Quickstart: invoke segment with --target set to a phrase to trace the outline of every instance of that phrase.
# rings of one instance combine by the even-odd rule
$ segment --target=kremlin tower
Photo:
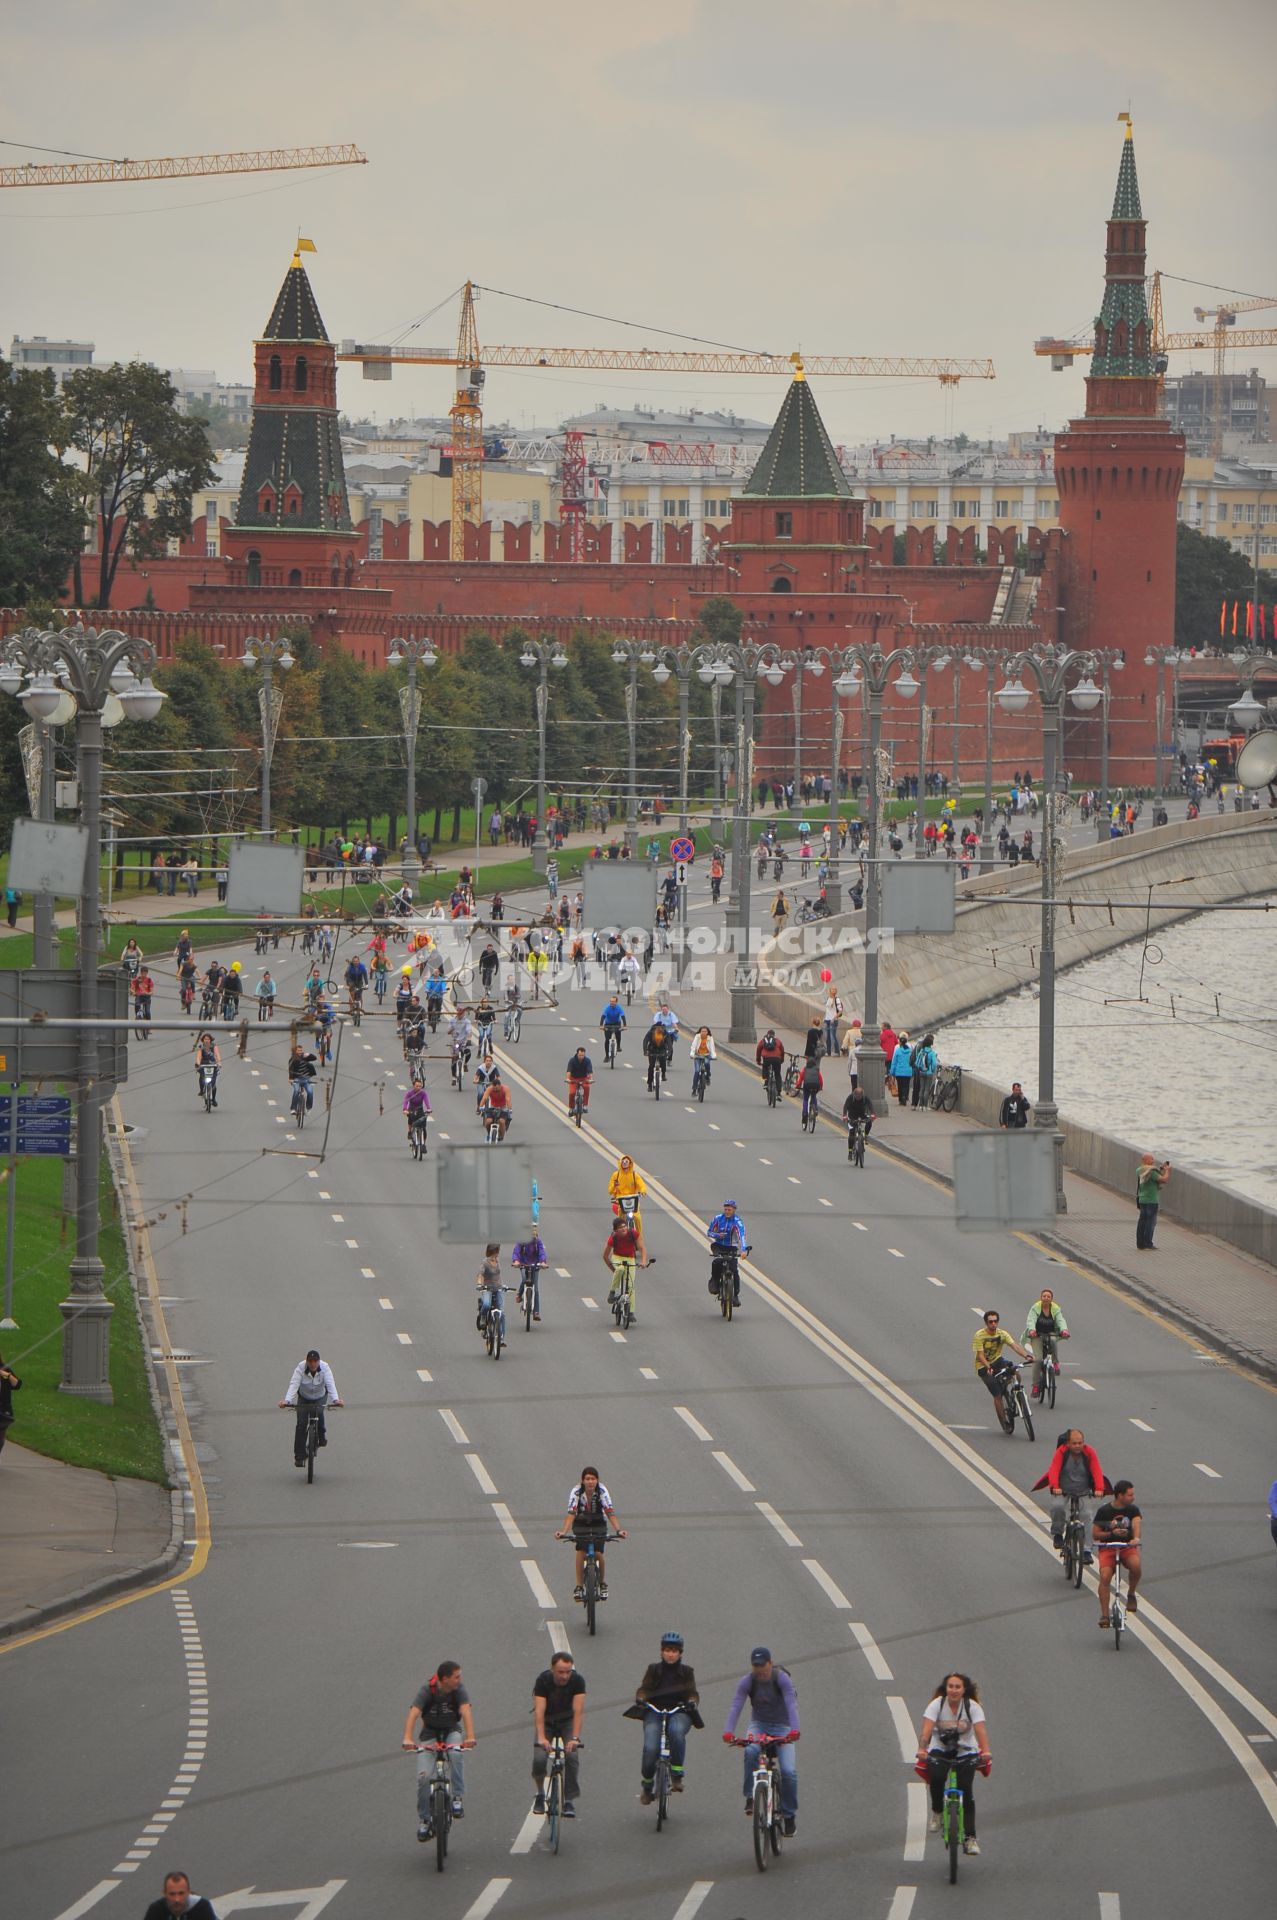
[[[338,427],[335,356],[299,254],[312,244],[300,240],[262,338],[256,341],[254,410],[234,528],[228,529],[224,542],[233,584],[250,587],[333,587],[353,585],[358,537],[352,528]]]
[[[1155,365],[1151,325],[1145,297],[1146,222],[1142,214],[1131,125],[1128,120],[1106,243],[1104,297],[1097,320],[1084,418],[1073,420],[1054,442],[1060,525],[1068,536],[1062,558],[1068,642],[1075,647],[1124,648],[1127,670],[1114,683],[1109,732],[1116,784],[1148,779],[1147,761],[1134,765],[1122,750],[1133,740],[1147,740],[1157,669],[1144,665],[1149,646],[1171,646],[1174,637],[1177,499],[1184,473],[1185,441],[1159,414],[1160,368]],[[1126,716],[1141,723],[1131,731],[1121,725]]]

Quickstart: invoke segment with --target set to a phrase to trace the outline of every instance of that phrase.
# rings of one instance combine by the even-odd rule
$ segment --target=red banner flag
[[[1221,637],[1224,637],[1226,633],[1226,618],[1227,604],[1226,600],[1221,600],[1220,629]]]
[[[1233,604],[1232,621],[1232,636],[1237,637],[1238,604],[1235,600]]]
[[[1261,601],[1259,608],[1259,638],[1261,642],[1265,640],[1266,610],[1265,606]]]
[[[1249,640],[1254,638],[1254,605],[1252,601],[1247,601],[1246,606],[1245,637]]]

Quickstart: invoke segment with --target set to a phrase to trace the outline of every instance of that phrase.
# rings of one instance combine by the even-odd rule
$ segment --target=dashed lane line
[[[712,1435],[692,1413],[689,1409],[683,1406],[676,1406],[673,1411],[687,1426],[700,1442],[708,1443],[712,1441]]]
[[[420,1381],[426,1384],[433,1384],[433,1375],[428,1369],[422,1368],[417,1368],[417,1376]]]
[[[571,1277],[570,1270],[565,1267],[557,1266],[555,1270],[558,1277],[567,1279]]]
[[[599,1311],[599,1307],[598,1302],[589,1296],[582,1296],[582,1303],[588,1310],[595,1311]]]
[[[498,1490],[479,1455],[475,1453],[467,1453],[465,1458],[481,1489],[485,1494],[496,1495]]]
[[[643,1366],[639,1368],[640,1376],[649,1381],[656,1381],[659,1377],[655,1370],[647,1366]]]
[[[375,1270],[369,1267],[363,1267],[361,1270],[361,1276],[366,1279],[375,1279],[376,1275]]]
[[[1129,1423],[1137,1427],[1137,1429],[1150,1434],[1155,1432],[1154,1428],[1140,1418],[1131,1417]]]
[[[413,1344],[412,1337],[409,1333],[402,1331],[398,1331],[395,1336],[398,1343],[404,1346],[408,1346]]]
[[[757,1509],[781,1537],[786,1545],[801,1548],[803,1542],[788,1525],[780,1514],[767,1501],[759,1500],[754,1503]]]
[[[715,1884],[711,1881],[698,1881],[694,1882],[675,1912],[672,1920],[694,1920]]]
[[[896,1887],[886,1920],[910,1920],[917,1891],[915,1886],[903,1885]]]
[[[894,1257],[901,1258],[905,1257],[904,1253],[900,1250],[893,1247],[888,1247],[887,1252]]]
[[[511,1855],[520,1856],[530,1854],[545,1825],[544,1816],[529,1809],[517,1834],[510,1848]]]
[[[522,1560],[520,1564],[537,1604],[544,1609],[553,1609],[556,1603],[536,1560]]]
[[[892,1680],[894,1675],[864,1622],[849,1622],[849,1627],[866,1659],[875,1678],[882,1680]]]
[[[852,1221],[851,1224],[856,1231],[867,1232],[868,1230],[864,1223],[857,1221]]]
[[[1202,1462],[1193,1462],[1195,1468],[1205,1476],[1212,1479],[1217,1480],[1223,1478],[1220,1474],[1206,1463]]]
[[[510,1877],[494,1877],[462,1916],[462,1920],[486,1920],[513,1882]]]
[[[717,1449],[712,1456],[742,1492],[756,1493],[755,1485],[749,1480],[726,1452]]]
[[[625,1333],[616,1329],[611,1329],[610,1336],[614,1342],[621,1344],[627,1344],[627,1337]]]
[[[451,1435],[458,1444],[465,1445],[469,1444],[468,1436],[450,1409],[438,1408],[440,1416]]]
[[[921,1781],[909,1781],[906,1788],[907,1802],[906,1836],[902,1856],[904,1861],[910,1863],[922,1861],[925,1856],[925,1841],[928,1805],[928,1789]]]
[[[383,1297],[378,1300],[379,1308],[383,1310],[393,1310],[393,1303],[389,1298]]]
[[[1073,1384],[1080,1389],[1087,1392],[1093,1392],[1097,1390],[1088,1382],[1079,1377],[1073,1377]]]
[[[892,1718],[898,1741],[902,1758],[907,1763],[913,1763],[917,1750],[916,1732],[903,1697],[897,1696],[885,1696],[885,1701]]]
[[[527,1542],[510,1512],[508,1505],[499,1501],[493,1501],[492,1506],[494,1515],[511,1545],[523,1551],[527,1551]]]
[[[820,1197],[818,1203],[826,1208],[830,1208],[833,1206],[833,1202],[824,1197]]]
[[[850,1611],[851,1603],[837,1584],[816,1559],[805,1559],[803,1564],[830,1600],[834,1606],[842,1610]]]

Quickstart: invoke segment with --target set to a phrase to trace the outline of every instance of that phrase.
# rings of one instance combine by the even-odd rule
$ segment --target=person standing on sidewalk
[[[1142,1157],[1137,1176],[1137,1189],[1136,1193],[1138,1212],[1136,1236],[1137,1250],[1155,1250],[1153,1237],[1159,1210],[1161,1189],[1171,1177],[1169,1160],[1157,1165],[1152,1154],[1146,1153]]]
[[[1021,1082],[1014,1082],[1011,1091],[1004,1099],[999,1112],[999,1127],[1003,1129],[1022,1129],[1027,1127],[1030,1105],[1023,1093]]]
[[[934,1033],[927,1033],[919,1045],[912,1050],[913,1075],[911,1086],[911,1103],[914,1108],[927,1108],[930,1103],[931,1091],[938,1065],[938,1059],[934,1046]]]
[[[828,989],[823,1012],[824,1040],[824,1049],[827,1056],[837,1055],[839,1051],[838,1027],[843,1015],[843,1004],[832,983]]]
[[[902,1030],[898,1036],[897,1043],[889,1064],[888,1072],[895,1082],[898,1105],[905,1109],[909,1103],[913,1072],[912,1051],[908,1043],[908,1033]]]
[[[22,1382],[18,1375],[4,1363],[0,1355],[0,1450],[2,1450],[8,1431],[15,1418],[12,1407],[12,1394],[21,1388]]]

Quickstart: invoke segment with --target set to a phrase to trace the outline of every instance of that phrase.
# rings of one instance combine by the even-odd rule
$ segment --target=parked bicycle
[[[803,1068],[805,1064],[796,1053],[789,1053],[783,1079],[783,1091],[786,1096],[793,1095],[800,1080]]]
[[[930,1103],[933,1110],[951,1112],[958,1108],[961,1092],[962,1068],[955,1064],[945,1064],[938,1068],[931,1089]]]

